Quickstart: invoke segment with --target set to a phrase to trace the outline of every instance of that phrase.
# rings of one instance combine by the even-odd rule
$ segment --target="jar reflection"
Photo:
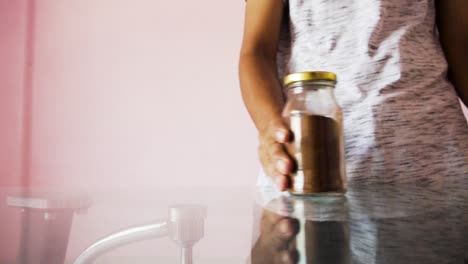
[[[331,201],[328,199],[313,199],[293,197],[282,197],[271,202],[276,208],[283,207],[284,211],[272,211],[268,209],[263,209],[260,221],[260,233],[251,253],[251,262],[255,264],[272,263],[305,263],[309,264],[316,263],[351,263],[349,226],[346,220],[347,209],[346,199],[336,199]],[[310,217],[310,212],[315,212],[316,219]]]

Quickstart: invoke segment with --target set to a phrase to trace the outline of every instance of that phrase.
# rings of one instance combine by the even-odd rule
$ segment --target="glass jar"
[[[346,183],[344,149],[343,129],[342,112],[334,96],[334,90],[337,78],[335,74],[330,72],[301,72],[291,74],[285,77],[284,84],[287,88],[288,98],[283,112],[283,116],[293,135],[292,141],[286,144],[286,148],[289,154],[295,161],[295,169],[290,178],[289,193],[296,195],[321,195],[328,194],[332,195],[346,193]]]

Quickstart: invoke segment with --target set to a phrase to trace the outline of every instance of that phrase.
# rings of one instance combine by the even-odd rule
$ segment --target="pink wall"
[[[144,0],[85,0],[81,1],[37,0],[36,43],[34,86],[32,157],[33,184],[95,188],[109,187],[214,186],[235,186],[253,184],[256,176],[256,143],[255,132],[242,106],[237,79],[237,63],[243,20],[244,1],[187,1],[183,2]]]
[[[21,165],[22,116],[24,79],[25,54],[26,18],[25,13],[26,9],[25,0],[0,0],[0,187],[10,187],[20,185]],[[0,233],[0,263],[13,263],[16,253],[16,248],[18,244],[19,230],[19,214],[7,208],[4,202],[5,198],[0,190],[0,214],[1,218]]]
[[[32,113],[32,185],[67,186],[90,188],[118,187],[203,186],[229,186],[248,185],[254,182],[257,169],[255,132],[242,105],[237,80],[237,60],[243,21],[244,1],[186,1],[182,6],[179,2],[146,0],[86,0],[80,1],[43,0],[36,1],[35,46]],[[16,74],[22,71],[11,69]]]
[[[1,126],[0,133],[0,183],[2,186],[9,185],[18,185],[20,177],[21,156],[22,102],[24,74],[24,64],[25,60],[24,56],[25,46],[25,1],[21,0],[16,1],[0,0],[0,122]]]

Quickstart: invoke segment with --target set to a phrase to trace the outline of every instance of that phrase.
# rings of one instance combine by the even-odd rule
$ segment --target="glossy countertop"
[[[86,190],[0,188],[3,241],[7,235],[11,245],[2,246],[2,263],[60,264],[65,263],[207,263],[370,263],[467,263],[465,259],[468,252],[468,179],[445,179],[430,182],[382,183],[349,182],[346,196],[297,197],[278,192],[272,188],[198,188],[182,189],[172,188],[128,190]]]

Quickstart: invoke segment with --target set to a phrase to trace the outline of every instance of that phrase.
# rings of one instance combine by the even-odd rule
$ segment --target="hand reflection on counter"
[[[299,229],[299,220],[289,217],[284,217],[268,210],[263,210],[260,222],[260,236],[252,249],[251,262],[255,264],[294,263],[298,263],[298,252],[296,248],[296,239]]]
[[[304,217],[297,217],[297,213],[294,217],[286,216],[280,213],[271,211],[263,208],[259,226],[260,234],[251,252],[251,264],[280,263],[338,263],[343,264],[350,263],[350,251],[349,228],[347,222],[339,220],[341,217],[325,219],[322,221],[313,221]],[[300,212],[302,208],[309,208],[313,207],[316,201],[298,198],[294,199],[282,197],[271,202],[286,208],[295,208],[296,213]],[[341,200],[340,204],[344,207],[345,203]]]

